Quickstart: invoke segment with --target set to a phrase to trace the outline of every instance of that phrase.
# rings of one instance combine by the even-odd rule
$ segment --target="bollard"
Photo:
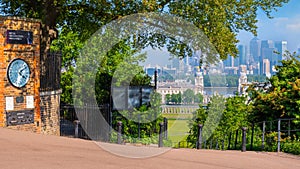
[[[122,133],[122,122],[120,121],[117,122],[118,130],[117,139],[117,143],[120,144],[122,143],[122,137],[121,139]]]
[[[247,128],[246,127],[242,127],[242,152],[246,152],[246,132]]]
[[[254,129],[255,125],[254,127],[254,122],[252,122],[252,128],[251,139],[251,143],[250,150],[253,150],[254,134]]]
[[[164,118],[164,138],[167,139],[168,139],[168,120],[165,116]]]
[[[232,133],[230,132],[228,140],[228,145],[227,149],[230,150],[231,146],[230,148],[231,142]]]
[[[222,150],[225,150],[225,144],[223,139],[222,142]]]
[[[163,147],[163,130],[164,124],[163,123],[159,123],[159,143],[158,147]]]
[[[202,131],[203,125],[202,124],[198,124],[198,139],[196,145],[197,149],[202,149]]]
[[[281,139],[280,141],[281,135],[281,128],[280,130],[281,126],[281,121],[279,118],[278,123],[278,138],[277,151],[279,154],[280,150],[280,143]]]
[[[262,145],[261,146],[262,150],[264,150],[265,138],[265,127],[266,129],[265,121],[263,121],[263,126],[262,139]]]
[[[74,122],[73,122],[75,126],[75,133],[74,137],[77,138],[79,137],[79,127],[80,121],[78,120],[74,120]]]

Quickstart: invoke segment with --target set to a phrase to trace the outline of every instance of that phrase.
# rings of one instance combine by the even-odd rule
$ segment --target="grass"
[[[165,117],[169,119],[170,120],[180,119],[183,120],[187,120],[191,119],[193,115],[191,114],[163,114],[163,117]]]
[[[170,119],[172,120],[168,120],[168,137],[171,141],[173,143],[177,143],[181,141],[185,141],[188,135],[189,130],[190,130],[188,126],[188,120],[176,120]]]

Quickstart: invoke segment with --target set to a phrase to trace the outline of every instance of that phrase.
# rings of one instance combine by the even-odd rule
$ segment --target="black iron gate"
[[[99,105],[86,105],[78,107],[75,108],[74,105],[66,104],[61,104],[60,109],[60,135],[62,136],[73,137],[77,137],[85,139],[91,139],[92,136],[93,138],[93,131],[98,131],[102,133],[108,134],[108,127],[104,128],[104,127],[95,128],[95,127],[88,124],[90,119],[94,120],[93,114],[94,115],[96,111],[96,113],[101,112],[104,119],[110,126],[111,124],[111,113],[109,104]],[[78,122],[78,133],[75,133],[75,129]],[[108,135],[107,135],[105,139],[101,141],[105,141],[108,139]],[[80,123],[80,121],[84,121],[84,123]],[[88,132],[84,131],[88,129]],[[104,138],[103,134],[101,137]],[[106,130],[104,131],[100,131],[101,130]]]

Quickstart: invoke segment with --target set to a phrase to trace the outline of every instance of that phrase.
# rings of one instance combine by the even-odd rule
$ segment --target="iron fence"
[[[66,104],[62,104],[60,107],[60,130],[61,136],[76,137],[86,139],[96,139],[95,136],[98,136],[102,138],[106,138],[106,140],[101,140],[106,142],[109,136],[107,135],[103,135],[108,133],[108,131],[102,131],[107,129],[106,125],[105,127],[97,125],[90,125],[89,122],[94,122],[95,124],[95,114],[101,112],[104,119],[107,123],[111,125],[111,117],[110,108],[109,104],[101,105],[87,105],[76,107],[74,105]],[[99,124],[103,124],[104,123],[99,120]],[[96,123],[98,123],[97,120]]]
[[[61,70],[61,54],[62,53],[58,52],[47,53],[47,58],[41,62],[40,84],[40,91],[52,91],[60,89]]]

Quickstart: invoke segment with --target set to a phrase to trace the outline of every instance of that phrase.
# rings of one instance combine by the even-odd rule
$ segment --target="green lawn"
[[[169,119],[187,119],[185,120],[191,119],[193,115],[191,114],[163,114],[163,117],[165,117]]]
[[[188,120],[168,120],[168,138],[174,143],[176,143],[180,141],[185,141],[188,135],[189,129],[188,124]]]

